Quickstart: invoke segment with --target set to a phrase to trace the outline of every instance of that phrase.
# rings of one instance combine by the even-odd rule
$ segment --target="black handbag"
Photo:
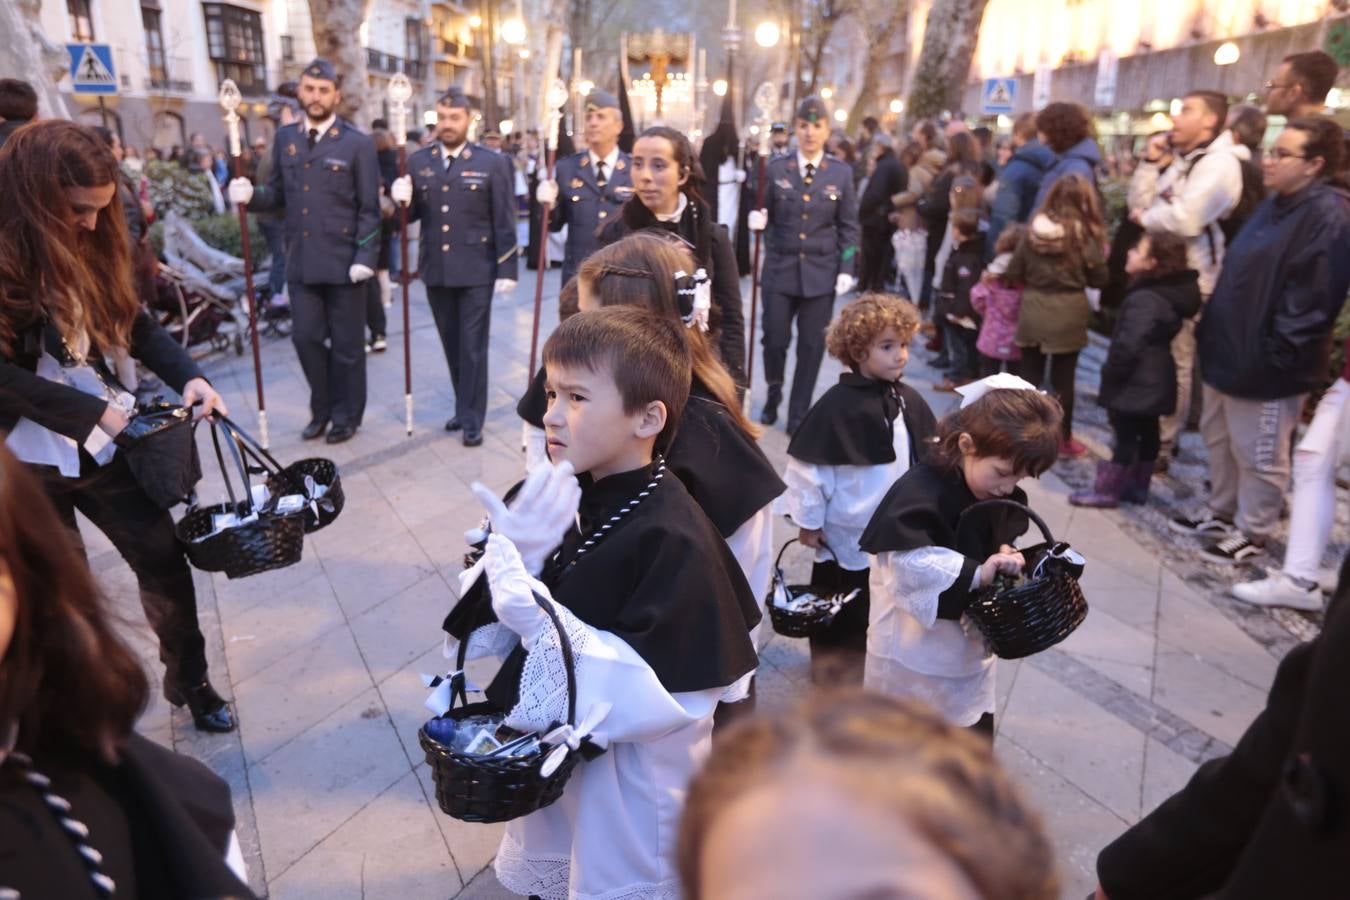
[[[202,468],[195,441],[195,430],[191,408],[165,402],[157,396],[153,402],[137,406],[126,427],[113,439],[136,481],[155,505],[166,510],[180,503],[189,503],[196,485],[202,476]]]

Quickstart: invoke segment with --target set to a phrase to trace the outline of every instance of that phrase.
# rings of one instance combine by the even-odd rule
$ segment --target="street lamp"
[[[757,45],[763,48],[772,48],[778,44],[780,37],[780,29],[777,23],[772,21],[765,21],[757,25],[754,32],[754,37]]]
[[[723,97],[726,95],[728,88],[727,80],[718,78],[714,81],[712,87],[713,93],[719,97]]]
[[[501,23],[500,34],[502,40],[509,45],[518,45],[525,42],[527,35],[525,23],[520,18],[510,18]]]
[[[1216,50],[1213,59],[1216,66],[1227,66],[1236,63],[1240,57],[1240,50],[1237,44],[1231,41],[1229,41],[1220,45]]]
[[[897,98],[890,101],[889,108],[890,112],[897,115],[903,112],[904,106],[903,100]]]
[[[472,29],[477,29],[481,27],[483,23],[481,16],[474,14],[469,17],[469,24]]]
[[[833,116],[836,122],[842,124],[846,122],[849,114],[843,109],[835,109]]]
[[[834,93],[833,88],[826,86],[828,87],[822,87],[819,92],[821,99],[828,100],[832,98]]]

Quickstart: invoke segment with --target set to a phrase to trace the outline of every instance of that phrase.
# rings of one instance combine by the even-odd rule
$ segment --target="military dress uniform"
[[[608,160],[594,160],[589,149],[559,160],[555,168],[555,179],[559,189],[558,201],[550,217],[550,231],[559,231],[564,225],[569,226],[560,284],[566,284],[577,272],[581,263],[599,247],[596,231],[618,214],[621,206],[633,196],[630,155],[615,148]]]
[[[456,402],[455,423],[463,429],[466,443],[475,443],[480,437],[486,412],[490,310],[496,279],[517,280],[518,256],[513,170],[509,159],[479,144],[465,142],[455,155],[438,141],[413,153],[407,163],[413,194],[408,213],[409,221],[422,220],[418,266],[447,360]]]
[[[854,275],[859,229],[852,168],[840,159],[823,153],[818,164],[803,163],[797,152],[773,157],[765,166],[766,254],[761,280],[764,295],[763,336],[765,378],[770,392],[767,406],[776,407],[781,393],[794,317],[798,320],[797,360],[788,408],[787,430],[792,433],[808,411],[825,347],[824,333],[832,317],[837,275]]]
[[[379,168],[373,139],[338,117],[319,134],[305,119],[279,129],[274,142],[272,167],[266,184],[255,193],[249,208],[257,210],[285,208],[286,277],[293,323],[292,339],[311,392],[310,406],[313,422],[331,422],[335,430],[352,431],[361,424],[366,398],[365,339],[367,285],[352,283],[350,269],[354,264],[377,269],[380,243]]]

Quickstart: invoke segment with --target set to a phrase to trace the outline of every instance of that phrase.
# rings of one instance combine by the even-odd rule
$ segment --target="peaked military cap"
[[[828,120],[828,112],[824,103],[819,97],[813,95],[805,98],[801,101],[796,111],[796,119],[814,123]]]
[[[782,122],[773,122],[771,129],[771,133],[786,132],[788,131],[788,127],[786,123]]]
[[[598,89],[592,89],[586,97],[585,105],[586,111],[609,109],[619,109],[619,102],[615,96],[605,91]]]
[[[451,108],[461,108],[468,109],[471,105],[467,96],[461,87],[453,85],[437,100],[437,104]]]
[[[316,58],[304,69],[303,74],[311,78],[327,80],[336,84],[338,80],[336,73],[332,65],[328,61],[321,58]]]
[[[488,129],[483,132],[482,137],[484,140],[492,138],[500,139],[503,137],[500,131],[496,129]]]

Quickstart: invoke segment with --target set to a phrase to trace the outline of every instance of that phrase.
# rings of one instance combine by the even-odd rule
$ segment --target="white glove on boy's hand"
[[[397,178],[391,183],[389,190],[389,195],[391,199],[398,203],[405,205],[410,204],[413,194],[413,188],[411,176],[405,175]]]
[[[514,544],[502,535],[494,533],[488,537],[483,560],[493,608],[499,622],[521,637],[524,648],[529,651],[544,628],[549,627],[550,622],[532,594],[536,592],[548,599],[548,588],[528,574],[523,561]]]
[[[505,279],[499,278],[494,281],[494,294],[508,294],[514,292],[517,286],[517,281],[513,279]]]
[[[737,169],[735,176],[735,181],[739,184],[744,184],[747,179],[747,175],[746,171],[742,169]]]
[[[228,182],[227,193],[229,201],[236,206],[246,206],[252,199],[254,192],[253,184],[247,178],[237,177]]]
[[[852,290],[856,285],[856,279],[851,275],[844,273],[840,273],[836,279],[835,290],[836,296],[841,296]]]
[[[476,482],[470,488],[488,513],[492,531],[509,539],[521,555],[527,572],[532,575],[539,575],[549,555],[556,549],[575,520],[581,493],[570,461],[555,465],[542,465],[529,473],[521,489],[509,508],[488,488]]]
[[[360,283],[374,276],[374,271],[367,266],[360,264],[352,264],[349,268],[349,277],[352,283]]]
[[[536,200],[542,205],[552,205],[556,203],[559,192],[558,183],[554,180],[541,180],[538,184],[536,190]]]
[[[747,215],[747,226],[752,231],[763,231],[767,225],[767,210],[751,210]]]

